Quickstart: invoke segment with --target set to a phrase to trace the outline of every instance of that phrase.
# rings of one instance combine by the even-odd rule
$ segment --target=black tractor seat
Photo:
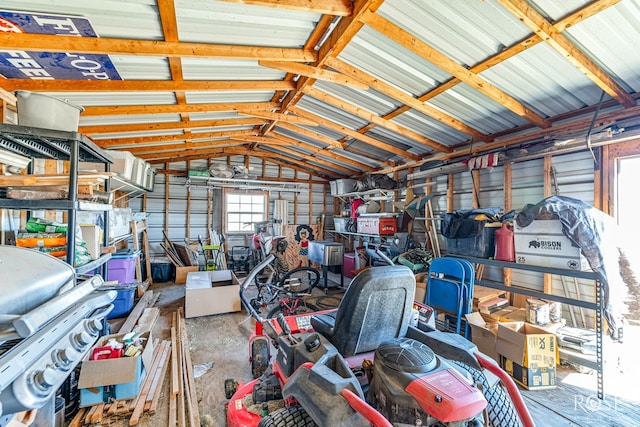
[[[404,266],[381,266],[364,270],[353,279],[337,309],[329,313],[311,316],[311,324],[315,331],[321,334],[329,340],[343,357],[347,357],[375,350],[382,342],[405,335],[409,324],[415,291],[415,276],[409,268]]]

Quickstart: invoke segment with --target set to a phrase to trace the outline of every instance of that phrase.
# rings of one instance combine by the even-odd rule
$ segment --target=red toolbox
[[[392,235],[397,231],[396,224],[396,217],[364,216],[359,216],[357,220],[357,232],[364,234],[387,235]]]

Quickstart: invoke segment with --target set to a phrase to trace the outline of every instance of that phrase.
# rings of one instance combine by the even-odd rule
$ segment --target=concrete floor
[[[241,382],[251,381],[251,375],[248,360],[248,339],[254,328],[254,322],[244,310],[240,312],[187,319],[186,326],[190,344],[191,357],[195,372],[198,403],[203,426],[226,426],[225,408],[227,401],[224,395],[224,380],[229,377]],[[583,405],[575,405],[576,396],[586,396],[592,405],[595,386],[595,375],[580,374],[565,368],[559,368],[558,379],[560,386],[555,390],[521,391],[538,419],[554,419],[554,425],[599,426],[603,425],[630,426],[640,425],[640,410],[636,410],[638,400],[628,379],[638,374],[637,363],[628,363],[631,355],[636,355],[637,346],[640,341],[640,334],[637,339],[626,340],[625,347],[633,347],[625,358],[626,372],[616,369],[616,357],[609,353],[605,389],[614,396],[616,404],[623,403],[612,410],[610,406],[599,406],[597,411],[588,408],[589,413],[585,414]],[[170,336],[169,327],[172,313],[184,304],[184,286],[171,283],[152,284],[151,290],[160,294],[156,306],[160,308],[161,315],[154,328],[154,337],[165,339]],[[145,414],[138,425],[144,427],[167,426],[168,402],[168,384],[165,385],[158,412],[152,416]],[[337,305],[342,295],[342,289],[329,289],[327,293],[320,289],[315,289],[312,302],[327,308]],[[558,412],[563,413],[573,410],[573,414],[558,416]],[[123,420],[116,427],[128,425],[128,420]],[[624,407],[625,416],[618,412]],[[570,378],[566,386],[562,382]],[[538,425],[552,425],[542,422]]]

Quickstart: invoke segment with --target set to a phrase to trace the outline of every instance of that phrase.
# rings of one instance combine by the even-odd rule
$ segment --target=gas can
[[[514,232],[508,223],[503,223],[500,229],[495,231],[495,250],[494,259],[503,261],[514,262],[515,260]]]

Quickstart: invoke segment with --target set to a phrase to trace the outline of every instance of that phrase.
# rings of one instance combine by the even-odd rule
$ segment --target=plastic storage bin
[[[482,233],[475,236],[460,238],[446,238],[446,249],[448,254],[454,254],[482,258],[489,258],[494,256],[495,248],[495,233],[499,228],[500,224],[498,222],[495,226],[489,225],[485,225]]]
[[[173,270],[173,264],[169,263],[151,263],[151,268],[152,278],[154,282],[169,282],[174,275]]]
[[[134,304],[134,294],[138,284],[127,284],[125,285],[104,286],[100,287],[101,291],[117,290],[117,298],[113,301],[114,309],[105,317],[108,319],[123,317],[130,313]]]
[[[108,267],[107,280],[111,281],[116,280],[120,283],[126,284],[131,283],[135,280],[135,265],[138,254],[134,254],[118,255],[119,254],[114,255],[108,262]]]
[[[133,179],[133,171],[136,158],[133,154],[127,151],[109,150],[108,153],[113,159],[113,163],[111,166],[111,171],[117,173],[121,178],[129,181]]]

